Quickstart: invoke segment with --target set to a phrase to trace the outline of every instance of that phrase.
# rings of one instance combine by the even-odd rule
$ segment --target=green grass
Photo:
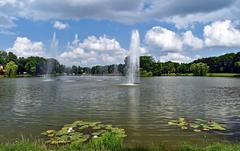
[[[131,147],[123,145],[122,140],[121,138],[117,137],[114,135],[109,133],[103,137],[97,138],[91,141],[86,144],[73,144],[62,146],[47,146],[43,143],[38,141],[36,142],[31,141],[27,140],[24,140],[9,144],[0,144],[0,151],[240,151],[240,144],[222,144],[218,143],[205,146],[183,145],[173,149],[168,148],[167,146],[161,145],[154,145],[143,147],[137,147],[139,146]]]
[[[227,144],[215,143],[217,144],[208,145],[210,146],[201,147],[189,145],[184,145],[178,149],[176,150],[179,151],[240,151],[240,145],[238,144]]]
[[[168,74],[163,74],[160,76],[193,76],[193,74],[191,73],[179,74],[181,73],[172,73]]]
[[[240,74],[234,73],[209,73],[208,72],[207,77],[240,77]],[[176,73],[178,74],[172,73],[170,74],[163,74],[160,76],[193,76],[193,74],[191,73],[182,74]]]
[[[26,74],[22,75],[18,75],[15,77],[31,77],[33,76],[29,74]]]
[[[207,76],[212,77],[240,77],[240,74],[232,73],[208,73]]]
[[[113,144],[108,142],[102,142],[99,144],[92,143],[85,145],[78,145],[76,144],[68,145],[60,147],[48,147],[43,144],[34,142],[26,141],[27,140],[23,141],[17,142],[13,144],[6,144],[0,145],[0,151],[240,151],[240,145],[228,144],[221,144],[219,143],[210,145],[203,147],[196,146],[190,145],[183,145],[179,147],[174,149],[170,149],[162,145],[154,145],[146,147],[137,147],[139,146],[133,147],[129,147],[117,144]]]

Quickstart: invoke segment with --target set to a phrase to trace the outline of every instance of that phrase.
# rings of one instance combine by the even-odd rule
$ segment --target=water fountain
[[[130,46],[129,51],[129,56],[127,58],[127,84],[124,85],[136,85],[140,83],[139,72],[139,65],[140,67],[139,58],[139,54],[140,42],[140,38],[138,30],[133,30],[132,33]]]
[[[58,47],[58,41],[56,37],[56,33],[54,31],[51,43],[49,49],[49,54],[51,58],[54,58],[56,55]],[[52,81],[52,80],[49,75],[52,71],[53,69],[53,60],[49,59],[47,61],[46,75],[45,73],[44,77],[44,81]]]

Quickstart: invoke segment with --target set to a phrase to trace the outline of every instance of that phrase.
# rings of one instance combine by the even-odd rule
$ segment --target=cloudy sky
[[[66,0],[62,1],[58,0],[0,0],[0,49],[13,52],[19,56],[27,57],[33,55],[48,57],[55,57],[63,63],[70,65],[74,64],[86,66],[90,66],[98,64],[105,65],[103,64],[121,63],[128,52],[131,31],[135,29],[139,30],[141,38],[141,47],[139,50],[141,54],[150,55],[159,60],[166,61],[189,62],[197,58],[211,56],[240,51],[240,0],[203,0],[199,1],[193,0],[102,0]]]

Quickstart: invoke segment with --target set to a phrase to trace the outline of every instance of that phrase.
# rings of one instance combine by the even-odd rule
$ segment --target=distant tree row
[[[26,58],[22,57],[18,57],[14,54],[12,52],[0,51],[0,74],[4,74],[9,77],[14,77],[17,75],[29,74],[30,75],[35,76],[47,74],[57,74],[78,75],[86,74],[91,75],[89,74],[98,75],[123,75],[125,71],[125,65],[123,64],[115,65],[115,64],[103,66],[93,66],[92,68],[88,67],[83,67],[74,65],[70,67],[66,67],[66,66],[61,64],[55,59],[51,58],[47,59],[42,57],[34,56],[28,57]]]
[[[144,75],[149,74],[147,75],[159,76],[165,74],[183,74],[192,73],[195,75],[199,76],[203,76],[207,74],[208,72],[213,73],[240,73],[240,52],[236,53],[231,53],[216,57],[211,57],[199,59],[194,61],[190,63],[181,63],[181,64],[174,62],[168,61],[170,62],[162,62],[156,61],[150,56],[141,56],[140,59],[140,63],[141,73]]]
[[[212,73],[240,73],[240,52],[236,53],[230,53],[216,57],[211,57],[199,59],[194,61],[193,63],[199,63],[201,62],[207,64],[209,67],[209,72]]]
[[[126,57],[123,64],[115,64],[102,66],[98,65],[91,67],[87,67],[75,66],[67,67],[61,64],[55,59],[52,58],[48,59],[41,57],[36,56],[36,57],[31,56],[27,58],[22,57],[18,57],[14,54],[12,52],[0,51],[0,74],[5,74],[6,76],[13,77],[17,74],[29,74],[34,76],[46,74],[57,74],[80,75],[84,74],[93,75],[126,75],[127,69],[127,63],[128,57]],[[231,53],[227,54],[217,57],[212,57],[199,59],[194,61],[190,63],[178,63],[169,61],[167,62],[162,62],[156,61],[150,56],[140,56],[140,70],[141,76],[157,76],[173,74],[187,74],[192,73],[197,76],[205,76],[208,72],[213,73],[240,73],[240,52],[236,53]]]
[[[61,73],[65,72],[65,66],[60,64],[56,59],[46,59],[42,57],[27,57],[29,58],[19,57],[19,58],[14,54],[11,52],[0,51],[0,66],[2,66],[4,70],[5,75],[9,77],[13,77],[17,75],[15,74],[29,74],[34,76],[38,75],[47,74],[47,73],[52,74]]]

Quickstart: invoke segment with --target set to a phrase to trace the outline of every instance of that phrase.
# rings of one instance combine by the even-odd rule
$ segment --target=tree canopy
[[[5,70],[6,70],[6,76],[11,78],[16,77],[18,66],[14,63],[16,62],[10,61],[11,62],[7,63]]]

